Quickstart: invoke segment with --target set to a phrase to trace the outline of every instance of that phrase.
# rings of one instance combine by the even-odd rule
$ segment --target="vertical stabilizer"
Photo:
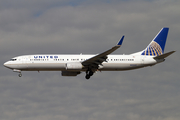
[[[147,47],[141,54],[141,55],[152,56],[158,56],[163,54],[164,52],[166,41],[169,29],[170,28],[162,28],[160,31],[155,37],[152,41]]]

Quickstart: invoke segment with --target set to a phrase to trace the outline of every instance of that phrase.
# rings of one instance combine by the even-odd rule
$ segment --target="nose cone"
[[[5,62],[4,65],[5,67],[10,68],[11,68],[11,66],[9,62]]]

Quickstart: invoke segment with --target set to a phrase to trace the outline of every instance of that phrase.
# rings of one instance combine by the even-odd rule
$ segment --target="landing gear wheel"
[[[94,73],[91,71],[89,71],[89,76],[92,76]]]
[[[22,74],[21,73],[17,76],[22,77]]]
[[[89,77],[91,76],[87,74],[85,77],[87,79],[91,78]]]
[[[91,70],[87,70],[86,73],[85,79],[86,77],[86,79],[90,79],[90,77],[95,73]]]

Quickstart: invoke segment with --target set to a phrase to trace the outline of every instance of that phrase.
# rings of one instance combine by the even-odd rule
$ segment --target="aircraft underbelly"
[[[141,64],[133,64],[125,63],[127,64],[123,63],[109,63],[107,64],[103,64],[103,66],[101,70],[104,71],[119,71],[128,70],[135,69],[143,67],[143,65]]]
[[[19,69],[25,71],[67,71],[65,70],[69,71],[66,68],[66,63],[25,63],[27,64],[19,65],[20,66],[16,69]],[[104,63],[103,66],[101,66],[99,70],[106,71],[117,71],[130,70],[139,68],[144,67],[146,66],[140,63]],[[86,71],[86,69],[81,69],[83,70],[77,70],[80,71]],[[69,70],[72,71],[78,71],[76,70]]]
[[[29,67],[20,69],[22,70],[33,71],[34,70],[35,71],[39,70],[40,71],[58,71],[65,70],[65,63],[31,63],[26,65]]]

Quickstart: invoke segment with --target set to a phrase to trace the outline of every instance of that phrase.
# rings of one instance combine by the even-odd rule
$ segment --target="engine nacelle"
[[[64,76],[76,76],[82,72],[76,71],[78,72],[74,71],[62,71],[61,75]]]
[[[66,69],[69,70],[80,70],[84,67],[83,66],[80,62],[76,62],[72,63],[66,63]]]

